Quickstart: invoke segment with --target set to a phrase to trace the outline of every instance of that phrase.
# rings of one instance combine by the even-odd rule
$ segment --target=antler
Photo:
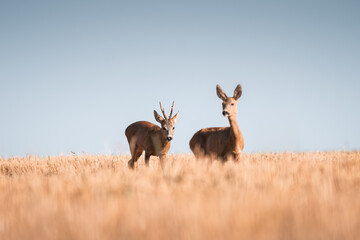
[[[172,117],[174,106],[174,101],[173,101],[170,114],[169,117],[170,120]]]
[[[161,102],[159,102],[160,104],[160,108],[162,112],[165,119],[167,120],[167,118],[163,107],[162,106]]]

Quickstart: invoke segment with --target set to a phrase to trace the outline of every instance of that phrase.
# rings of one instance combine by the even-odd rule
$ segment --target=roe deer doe
[[[230,127],[221,127],[205,128],[200,130],[194,134],[189,143],[192,151],[197,158],[206,157],[212,159],[220,159],[224,161],[230,158],[236,160],[240,160],[240,155],[243,149],[244,145],[243,137],[239,128],[236,117],[236,109],[238,100],[242,93],[242,89],[239,83],[235,89],[233,97],[227,97],[227,96],[219,85],[216,86],[217,96],[223,101],[222,106],[223,111],[222,114],[228,117]]]
[[[167,118],[164,110],[160,101],[160,108],[163,114],[164,118],[162,117],[154,110],[154,114],[156,121],[161,124],[161,128],[155,124],[145,121],[140,121],[133,123],[126,128],[125,133],[128,141],[131,154],[131,158],[128,162],[128,166],[133,169],[134,168],[134,164],[142,154],[145,149],[145,163],[147,167],[149,163],[150,156],[158,156],[160,160],[161,167],[163,168],[163,160],[166,156],[169,150],[170,146],[170,142],[172,139],[174,134],[175,124],[178,118],[178,114],[177,112],[173,118],[172,115],[174,106],[174,102],[173,102],[169,118]]]

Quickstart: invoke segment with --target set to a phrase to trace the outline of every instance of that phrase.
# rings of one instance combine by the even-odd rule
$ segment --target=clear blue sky
[[[220,84],[228,95],[232,95],[235,86],[239,83],[243,86],[243,94],[239,101],[237,118],[245,140],[244,152],[341,150],[360,149],[360,1],[252,1],[0,1],[0,156],[21,156],[26,154],[45,155],[66,154],[70,152],[97,154],[125,154],[129,152],[124,130],[132,122],[142,120],[154,122],[153,110],[159,110],[158,102],[162,101],[168,113],[172,100],[180,114],[170,153],[189,153],[188,141],[196,131],[205,127],[228,126],[228,120],[221,115],[221,101],[216,97],[215,85]]]

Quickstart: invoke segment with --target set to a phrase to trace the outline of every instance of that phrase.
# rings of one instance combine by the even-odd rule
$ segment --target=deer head
[[[233,97],[227,97],[227,96],[219,85],[216,86],[216,91],[219,98],[223,101],[222,106],[222,113],[223,115],[228,117],[235,116],[236,114],[237,103],[242,93],[242,89],[240,84],[238,84],[234,91],[234,93]]]
[[[174,101],[172,104],[171,111],[169,117],[167,117],[163,108],[160,101],[160,108],[163,114],[163,117],[161,117],[154,109],[154,114],[156,121],[160,123],[161,125],[161,130],[163,134],[168,141],[171,141],[173,137],[175,128],[175,124],[178,118],[179,112],[175,114],[176,115],[172,117],[173,110],[174,106]]]

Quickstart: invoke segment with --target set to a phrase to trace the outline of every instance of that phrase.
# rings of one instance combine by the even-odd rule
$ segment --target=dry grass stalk
[[[317,153],[293,153],[243,154],[239,162],[230,161],[224,164],[216,161],[209,165],[204,161],[197,161],[191,155],[170,155],[163,171],[160,167],[158,161],[150,161],[150,168],[145,167],[143,157],[138,161],[138,168],[134,171],[128,170],[127,161],[131,156],[61,156],[42,158],[31,156],[20,158],[0,159],[0,239],[161,239],[358,239],[360,232],[360,152],[319,152]]]

